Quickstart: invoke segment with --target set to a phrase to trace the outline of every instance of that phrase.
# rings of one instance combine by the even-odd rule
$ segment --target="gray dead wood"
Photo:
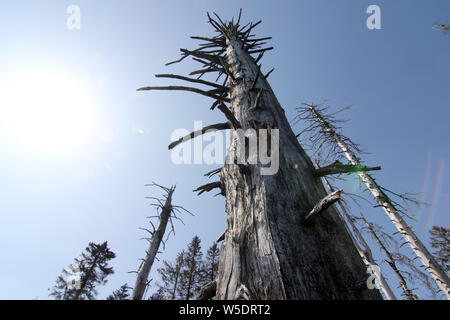
[[[317,215],[313,223],[305,223],[303,214],[310,211],[315,204],[326,195],[323,185],[313,174],[313,166],[310,159],[299,144],[279,103],[264,75],[259,75],[256,88],[265,90],[258,102],[265,107],[252,109],[256,97],[251,87],[260,71],[255,61],[245,50],[239,37],[227,39],[226,60],[234,79],[229,79],[230,109],[245,131],[253,119],[279,129],[279,141],[280,159],[278,172],[273,175],[260,175],[261,165],[248,165],[241,171],[242,166],[230,164],[221,169],[221,178],[226,194],[227,230],[221,248],[216,299],[382,299],[380,292],[356,285],[367,277],[366,269],[342,221],[333,207],[328,208],[328,214]],[[232,139],[228,151],[239,149],[238,139]]]
[[[220,189],[220,194],[224,194],[224,191],[222,187],[222,183],[220,181],[214,182],[203,185],[192,191],[197,192],[198,192],[198,195],[200,195],[205,192],[209,192],[214,189],[216,188]]]
[[[230,101],[229,109],[245,132],[254,123],[265,123],[265,127],[278,130],[279,140],[270,144],[272,154],[279,154],[279,161],[272,164],[278,168],[273,174],[261,174],[268,165],[256,164],[229,164],[220,169],[220,178],[226,199],[227,231],[221,244],[216,294],[217,300],[250,299],[254,300],[279,299],[347,299],[351,300],[368,299],[382,299],[380,292],[358,285],[367,279],[366,269],[341,218],[333,206],[328,207],[327,214],[317,215],[311,223],[303,218],[326,194],[323,184],[313,174],[314,166],[294,135],[282,108],[265,76],[248,51],[256,48],[251,32],[261,21],[241,26],[208,16],[208,21],[218,33],[208,44],[216,43],[222,45],[223,53],[217,55],[220,65],[208,59],[202,59],[203,69],[191,72],[200,76],[208,72],[218,72],[219,76],[226,75],[226,85],[229,89],[228,98],[215,94],[222,101]],[[231,130],[230,144],[227,151],[230,156],[241,147],[238,130]],[[257,102],[265,108],[252,108],[256,101],[255,89],[264,89]],[[259,51],[259,60],[265,51]],[[211,108],[218,106],[216,101]]]
[[[341,194],[343,190],[339,189],[327,195],[318,202],[305,218],[305,221],[309,219],[313,216],[317,215],[322,212],[329,208],[331,206],[337,201],[341,199]]]
[[[161,213],[159,217],[159,221],[158,225],[156,229],[153,233],[150,242],[148,250],[146,251],[146,255],[138,271],[137,276],[133,290],[131,298],[133,300],[140,300],[143,298],[148,282],[148,277],[152,266],[159,249],[161,243],[163,239],[167,224],[169,220],[172,209],[172,197],[175,187],[171,187],[173,188],[168,189],[166,200],[162,209]]]
[[[216,83],[211,82],[200,79],[195,79],[183,76],[172,74],[156,74],[155,77],[160,78],[172,78],[186,81],[196,83],[198,83],[211,86],[216,88],[219,89],[223,89],[221,90],[226,91],[229,90],[225,87]]]
[[[356,225],[352,217],[343,204],[342,201],[337,201],[343,215],[342,219],[347,222],[352,229],[348,231],[352,238],[353,242],[359,253],[363,261],[367,268],[377,264],[376,260],[373,258],[372,251],[362,234]],[[381,289],[385,296],[389,300],[397,300],[396,296],[390,287],[383,274],[381,272],[379,281]],[[334,192],[335,190],[326,177],[322,177],[327,186],[330,192]]]
[[[357,173],[366,186],[368,191],[371,193],[378,205],[383,208],[387,216],[391,221],[395,227],[409,245],[413,251],[421,261],[424,267],[430,274],[446,297],[450,300],[450,280],[447,274],[422,242],[416,235],[407,222],[403,218],[393,204],[389,197],[383,191],[383,190],[376,182],[369,173],[362,171]],[[356,155],[349,146],[333,128],[329,124],[318,111],[315,106],[311,105],[309,109],[311,113],[317,120],[321,126],[323,131],[342,151],[351,164],[357,166],[361,165],[359,160]]]
[[[388,258],[387,262],[394,272],[399,280],[400,286],[406,296],[409,300],[418,300],[418,297],[412,291],[408,286],[406,281],[402,273],[398,268],[395,259],[391,253],[382,241],[373,227],[373,225],[367,221],[363,216],[362,218],[376,242],[384,252]]]
[[[221,130],[230,129],[230,124],[227,122],[223,123],[221,123],[210,125],[205,127],[200,130],[195,131],[169,144],[168,148],[169,150],[174,148],[178,145],[205,133],[208,131],[213,130]]]
[[[146,86],[148,87],[143,87],[136,90],[139,91],[160,90],[165,90],[184,91],[188,91],[200,94],[208,97],[227,102],[230,102],[230,99],[214,94],[213,93],[196,88],[183,86]]]

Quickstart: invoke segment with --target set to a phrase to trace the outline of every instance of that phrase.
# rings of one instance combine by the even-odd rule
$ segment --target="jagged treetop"
[[[242,44],[242,48],[251,55],[258,54],[254,59],[257,64],[266,52],[274,47],[263,47],[271,37],[257,38],[251,31],[263,21],[260,20],[255,23],[249,22],[241,27],[241,16],[242,10],[240,10],[236,22],[233,17],[230,21],[224,21],[214,12],[215,19],[207,12],[208,22],[214,29],[217,34],[213,37],[191,36],[191,39],[200,40],[199,47],[193,50],[181,48],[181,58],[166,64],[167,66],[176,63],[180,62],[189,57],[202,65],[201,69],[192,71],[189,75],[197,77],[191,78],[183,76],[171,74],[157,74],[156,77],[171,78],[212,86],[214,89],[206,91],[197,88],[176,86],[166,87],[149,87],[139,88],[138,91],[145,90],[179,90],[190,91],[210,97],[223,102],[230,102],[224,97],[225,85],[229,78],[234,78],[226,62],[225,55],[228,42],[231,39],[237,40]],[[218,72],[216,83],[225,74],[225,78],[222,85],[204,80],[200,80],[204,75],[213,72]]]

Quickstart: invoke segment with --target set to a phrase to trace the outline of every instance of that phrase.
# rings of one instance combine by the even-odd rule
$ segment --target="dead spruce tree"
[[[422,284],[436,297],[437,292],[436,285],[429,275],[423,272],[416,266],[415,259],[411,259],[399,252],[399,247],[396,240],[390,235],[386,233],[382,227],[368,221],[360,211],[359,217],[351,214],[346,198],[350,198],[359,206],[358,201],[360,198],[353,194],[343,192],[344,195],[338,202],[343,218],[351,228],[349,232],[354,234],[354,238],[355,244],[364,262],[368,268],[374,265],[378,265],[374,258],[370,247],[363,236],[363,232],[367,231],[386,257],[385,261],[397,277],[404,296],[410,300],[419,300],[418,296],[409,287],[407,281],[414,282],[418,281]],[[385,296],[388,300],[395,300],[396,298],[388,283],[380,271],[379,278],[379,286]],[[328,188],[332,193],[335,189],[326,176],[322,177]],[[405,266],[408,270],[400,269],[399,265]],[[320,168],[320,163],[316,159],[316,165]],[[324,172],[317,169],[316,172]],[[363,226],[360,225],[363,220]]]
[[[365,224],[368,230],[384,253],[388,259],[385,260],[392,269],[399,280],[400,286],[405,296],[410,300],[418,300],[418,297],[412,291],[408,286],[405,278],[400,270],[397,265],[396,260],[393,255],[388,248],[375,228],[373,223],[368,222],[362,214],[361,217]]]
[[[311,133],[311,142],[321,147],[325,144],[328,144],[330,153],[339,153],[346,157],[350,165],[344,165],[355,169],[367,189],[372,195],[379,206],[383,208],[387,216],[420,260],[425,268],[430,274],[446,297],[450,300],[450,280],[440,264],[438,263],[416,235],[400,213],[407,214],[401,208],[399,209],[400,204],[392,200],[387,194],[389,190],[378,185],[374,178],[367,172],[370,168],[362,166],[360,161],[355,154],[359,151],[358,146],[353,143],[351,139],[341,134],[335,124],[338,120],[334,117],[336,113],[330,114],[326,114],[327,107],[311,104],[303,104],[304,106],[298,108],[298,115],[295,121],[305,121],[309,125],[303,130]],[[415,201],[413,199],[393,193],[407,201]],[[331,166],[339,170],[344,166],[339,163]]]
[[[374,265],[378,265],[372,254],[372,250],[366,241],[360,230],[357,226],[354,218],[349,212],[342,199],[341,198],[338,202],[339,207],[342,214],[342,219],[347,222],[350,227],[349,233],[352,237],[353,242],[359,253],[366,267],[369,268]],[[387,300],[396,300],[396,297],[382,273],[380,275],[379,279],[380,288]],[[331,185],[327,178],[324,175],[323,179],[327,186],[330,192],[334,192],[335,188]]]
[[[227,122],[208,126],[170,144],[168,149],[211,130],[231,129],[231,137],[225,166],[211,174],[220,173],[220,181],[200,187],[197,191],[209,191],[217,187],[226,198],[227,229],[221,246],[216,294],[216,299],[382,299],[377,290],[369,290],[366,285],[367,274],[366,269],[341,219],[332,204],[338,197],[327,197],[325,189],[320,179],[314,175],[314,166],[294,135],[283,110],[269,84],[267,78],[272,70],[264,75],[258,62],[271,47],[262,47],[270,37],[257,38],[251,33],[261,21],[240,26],[241,13],[236,20],[224,21],[217,15],[213,19],[208,13],[208,21],[218,34],[211,37],[191,37],[202,41],[199,48],[193,50],[181,49],[182,55],[178,62],[190,56],[203,67],[190,73],[199,77],[193,78],[171,74],[155,75],[160,78],[171,78],[207,86],[213,88],[205,89],[184,86],[146,87],[137,90],[180,90],[194,92],[214,99],[211,109],[218,109],[225,115]],[[256,135],[260,141],[270,140],[259,145],[259,161],[252,161],[251,145]],[[216,82],[203,80],[201,76],[219,73]],[[271,158],[270,168],[260,155]],[[309,220],[304,219],[313,211],[315,212]],[[217,83],[222,76],[226,77],[222,83]],[[249,134],[242,138],[242,131]],[[319,202],[323,207],[316,207]]]
[[[137,272],[137,276],[131,298],[133,300],[142,300],[148,285],[148,277],[152,266],[160,247],[161,243],[164,245],[164,236],[168,223],[170,222],[171,229],[166,238],[166,241],[171,232],[174,232],[173,219],[179,219],[176,213],[181,211],[190,212],[180,206],[172,205],[172,197],[175,190],[175,186],[168,188],[153,183],[147,186],[157,186],[164,190],[166,193],[163,200],[155,197],[146,197],[156,201],[158,203],[153,203],[152,205],[157,207],[157,210],[161,209],[161,213],[157,216],[159,221],[156,229],[151,221],[150,221],[153,231],[146,228],[139,228],[151,234],[151,238],[144,238],[149,241],[149,246],[146,252],[146,254]]]

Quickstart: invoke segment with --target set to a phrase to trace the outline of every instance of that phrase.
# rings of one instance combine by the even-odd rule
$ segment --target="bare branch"
[[[316,169],[313,174],[318,177],[322,177],[326,175],[338,174],[347,173],[351,173],[364,171],[381,170],[381,166],[373,167],[368,167],[360,165],[346,165],[337,160],[337,161],[330,165]]]
[[[258,92],[255,99],[254,103],[252,107],[252,109],[256,109],[257,108],[259,103],[260,97],[264,89],[262,88],[261,87],[258,91]]]
[[[228,88],[218,84],[211,82],[199,79],[195,79],[183,76],[172,74],[156,74],[155,77],[160,78],[173,78],[187,81],[191,82],[198,83],[211,86],[216,88],[221,89],[224,91],[228,91]]]
[[[197,88],[181,86],[150,86],[148,87],[143,87],[136,90],[138,91],[159,90],[173,90],[184,91],[188,91],[196,93],[212,98],[220,100],[227,102],[230,102],[230,99],[226,98],[213,94],[207,92]]]
[[[250,90],[253,90],[254,89],[259,78],[260,72],[258,71],[255,77],[255,79],[254,79],[250,88]]]
[[[184,60],[187,56],[188,55],[183,55],[180,59],[167,63],[164,65],[168,66],[172,64],[178,63]]]
[[[198,192],[198,195],[200,195],[204,192],[209,192],[214,189],[217,188],[218,188],[221,190],[221,194],[224,195],[224,191],[222,185],[223,184],[219,181],[211,183],[209,183],[201,186],[194,190],[192,191],[197,192]]]
[[[208,42],[214,43],[219,45],[220,43],[220,42],[219,38],[210,38],[199,36],[192,36],[189,38],[193,39],[200,40]]]
[[[212,55],[204,52],[198,51],[190,51],[186,49],[180,49],[180,51],[181,51],[187,55],[189,55],[197,57],[203,59],[205,59],[217,64],[220,64],[219,58],[221,57],[218,55]],[[219,52],[222,50],[215,50],[212,52]]]
[[[225,239],[226,229],[221,236],[216,240],[216,243],[218,243],[224,240]]]
[[[340,200],[341,196],[342,189],[339,189],[327,195],[319,201],[305,218],[305,220],[307,220],[313,216],[318,214],[324,211],[332,205],[337,201]]]
[[[196,137],[205,133],[206,131],[211,130],[221,130],[230,129],[230,124],[227,122],[223,123],[219,123],[204,127],[200,130],[194,131],[189,134],[169,144],[168,149],[172,149],[181,143],[185,142]]]
[[[265,78],[266,80],[269,76],[274,70],[274,68],[273,68],[264,76]]]
[[[275,49],[272,47],[267,47],[269,48],[265,48],[249,51],[248,52],[249,54],[258,53],[267,51]]]
[[[216,174],[221,173],[219,172],[223,169],[222,168],[221,166],[220,168],[213,170],[203,175],[205,176],[209,178],[210,178]]]

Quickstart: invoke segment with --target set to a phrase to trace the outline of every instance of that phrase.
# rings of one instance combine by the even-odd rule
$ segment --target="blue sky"
[[[178,128],[193,129],[194,120],[202,120],[204,125],[224,121],[219,111],[209,111],[210,99],[189,93],[175,92],[135,92],[137,87],[174,83],[152,77],[156,73],[188,74],[196,65],[190,62],[165,67],[165,63],[179,57],[179,48],[193,48],[197,45],[190,35],[210,35],[214,32],[206,22],[206,11],[215,11],[228,20],[242,8],[244,21],[264,21],[255,31],[257,35],[274,37],[270,42],[275,48],[264,56],[262,63],[264,72],[276,67],[269,80],[289,119],[293,118],[300,103],[327,100],[333,107],[354,106],[344,115],[350,120],[343,131],[370,153],[363,157],[369,165],[381,165],[383,170],[376,173],[377,181],[395,191],[423,192],[423,199],[431,204],[418,211],[417,234],[427,243],[429,225],[450,226],[448,211],[450,204],[450,128],[447,121],[450,116],[450,40],[431,27],[435,22],[450,22],[450,2],[446,1],[226,1],[39,1],[10,1],[3,4],[0,15],[0,88],[5,93],[0,99],[0,111],[7,115],[0,123],[0,238],[2,253],[0,260],[0,299],[45,299],[56,278],[90,242],[108,241],[117,258],[113,262],[115,273],[106,287],[100,289],[100,299],[127,281],[132,286],[135,277],[127,272],[137,268],[147,245],[138,239],[145,235],[137,228],[147,226],[146,217],[154,212],[145,196],[156,195],[160,191],[143,186],[153,181],[168,186],[176,184],[175,203],[185,207],[196,215],[184,217],[185,226],[176,223],[176,236],[171,238],[159,259],[173,259],[195,234],[199,235],[205,249],[225,230],[224,199],[209,194],[198,197],[191,190],[207,182],[203,174],[218,166],[172,164],[167,146],[173,131]],[[380,5],[382,30],[368,30],[366,8],[372,4]],[[66,9],[73,3],[81,8],[81,30],[68,30]],[[44,115],[40,112],[49,99],[65,107],[60,116]],[[39,138],[42,130],[48,129],[52,136],[47,140],[58,145],[58,152],[50,152]],[[365,216],[387,226],[382,210],[369,210]],[[15,100],[31,102],[17,114],[11,115],[9,106]],[[35,87],[45,89],[49,96],[36,96]],[[82,142],[71,148],[66,139]],[[93,118],[88,127],[83,121],[89,116]],[[51,74],[46,83],[39,75]],[[156,277],[156,264],[150,276]],[[354,188],[351,180],[346,187]]]

